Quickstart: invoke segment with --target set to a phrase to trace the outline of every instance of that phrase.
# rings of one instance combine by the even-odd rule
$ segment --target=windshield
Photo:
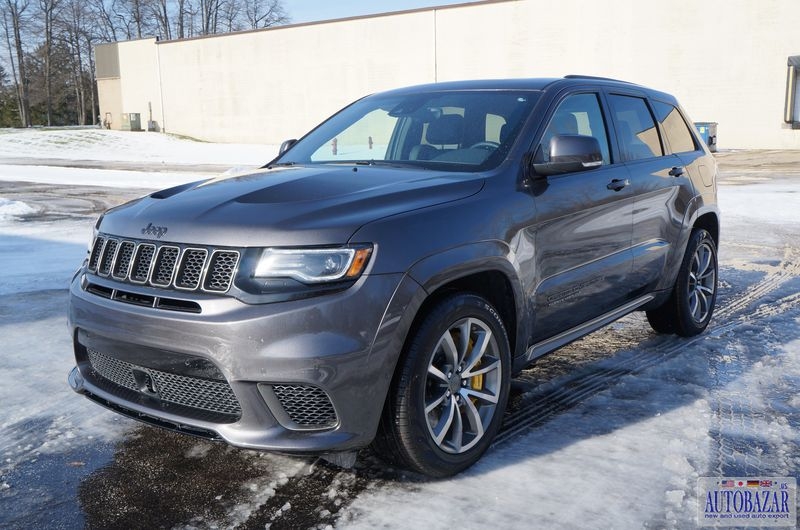
[[[375,95],[360,100],[335,115],[294,145],[291,149],[276,160],[274,164],[329,164],[334,163],[390,165],[410,165],[450,171],[475,171],[493,168],[503,160],[539,96],[536,91],[471,90],[418,93],[403,95]]]

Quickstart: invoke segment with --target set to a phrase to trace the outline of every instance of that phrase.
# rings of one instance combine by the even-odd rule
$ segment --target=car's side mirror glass
[[[278,155],[282,155],[283,154],[291,148],[297,141],[297,139],[288,139],[290,140],[286,140],[281,144]]]
[[[532,165],[536,174],[540,176],[546,176],[590,170],[602,166],[603,162],[599,141],[595,137],[580,135],[563,135],[554,137],[550,140],[549,153],[549,160],[543,160],[544,157],[540,147],[535,156]]]

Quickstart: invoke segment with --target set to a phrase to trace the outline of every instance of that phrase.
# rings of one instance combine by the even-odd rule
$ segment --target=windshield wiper
[[[359,160],[351,162],[356,165],[372,166],[393,167],[411,167],[420,168],[419,164],[404,161],[386,160],[376,160],[373,159],[369,160]]]

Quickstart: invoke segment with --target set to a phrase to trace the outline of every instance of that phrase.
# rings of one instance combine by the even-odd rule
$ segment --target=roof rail
[[[611,78],[605,77],[594,76],[575,74],[564,75],[564,79],[583,79],[596,80],[609,81],[635,85],[635,83],[628,81]]]

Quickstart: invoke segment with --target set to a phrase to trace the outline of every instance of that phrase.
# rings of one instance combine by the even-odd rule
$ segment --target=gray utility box
[[[717,152],[717,130],[718,122],[695,122],[694,125],[711,152]]]
[[[141,120],[141,113],[123,113],[122,115],[121,130],[130,131],[142,131]]]

